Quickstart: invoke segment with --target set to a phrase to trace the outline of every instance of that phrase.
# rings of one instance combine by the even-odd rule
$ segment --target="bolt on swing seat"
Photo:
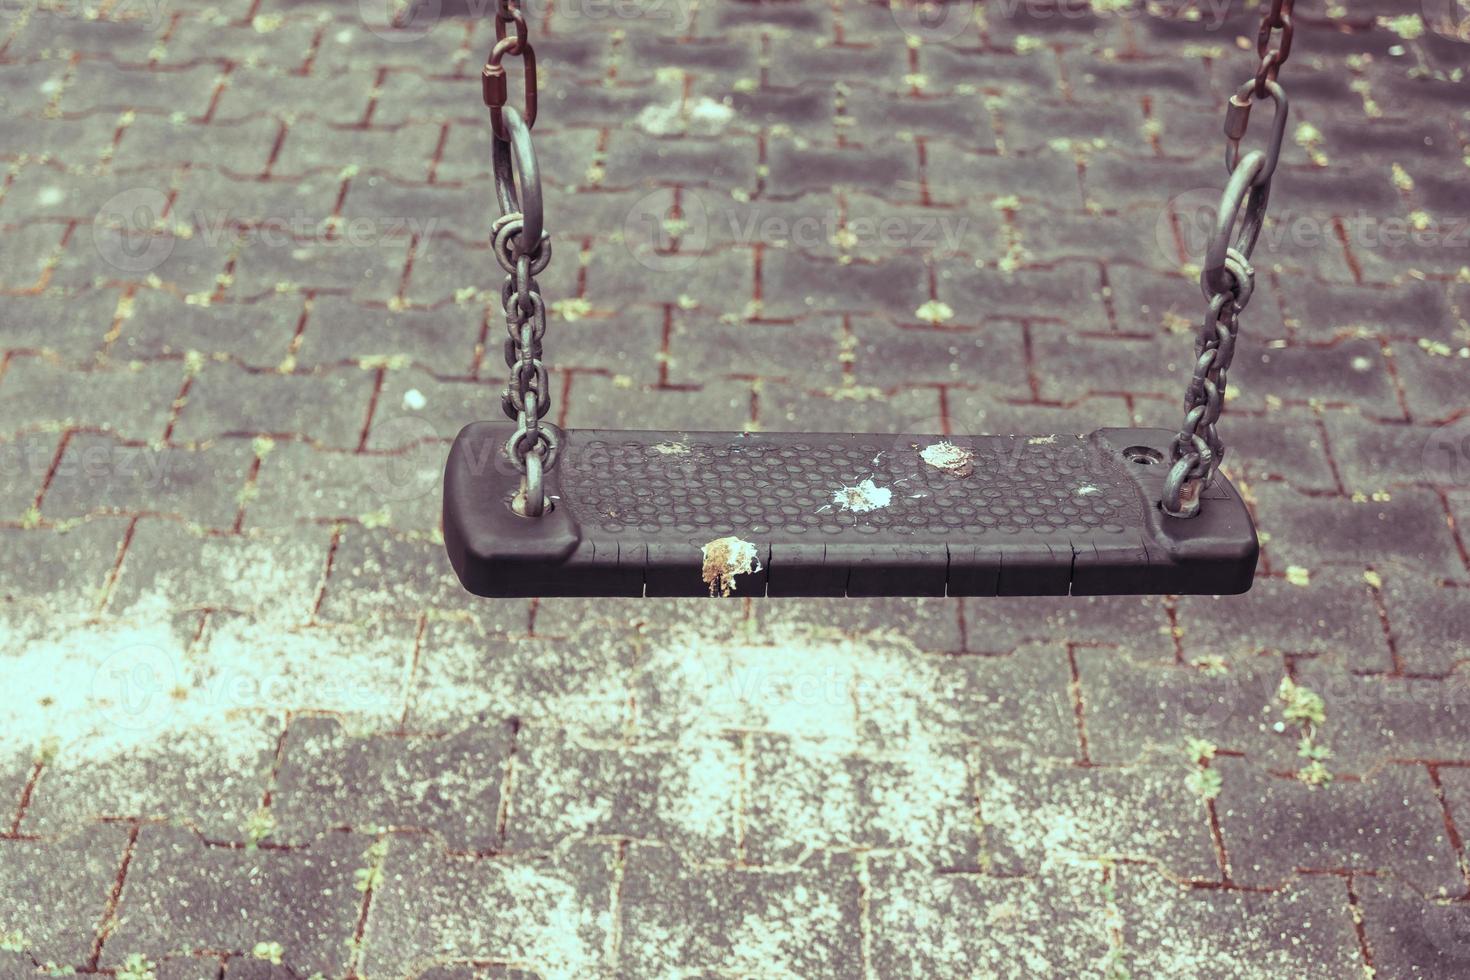
[[[1272,0],[1258,37],[1259,69],[1231,98],[1225,122],[1227,181],[1200,282],[1208,302],[1180,430],[1107,428],[1085,435],[976,435],[561,430],[543,421],[551,402],[542,346],[547,316],[535,279],[552,257],[543,225],[540,182],[530,130],[535,118],[535,62],[524,17],[511,0],[497,0],[495,47],[481,75],[493,130],[492,157],[500,214],[491,231],[493,252],[506,277],[501,293],[508,330],[504,357],[511,372],[501,403],[511,422],[475,422],[461,430],[450,451],[444,478],[444,538],[450,560],[465,589],[480,596],[977,596],[1243,593],[1252,584],[1259,548],[1253,520],[1241,496],[1217,468],[1225,448],[1216,431],[1241,313],[1253,292],[1252,252],[1264,218],[1287,115],[1287,100],[1275,76],[1290,51],[1292,0]],[[1270,147],[1241,155],[1240,148],[1253,102],[1269,98],[1276,104]],[[521,56],[526,70],[526,117],[508,105],[503,59]]]

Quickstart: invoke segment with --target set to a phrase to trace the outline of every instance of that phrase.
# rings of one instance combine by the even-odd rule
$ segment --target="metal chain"
[[[518,425],[504,447],[507,455],[522,475],[521,486],[512,503],[512,509],[523,516],[539,517],[549,510],[544,483],[544,474],[555,466],[561,441],[560,429],[544,420],[551,407],[548,370],[542,359],[547,310],[536,278],[549,264],[552,252],[549,235],[543,229],[542,192],[538,165],[530,132],[535,116],[535,63],[523,14],[508,0],[499,0],[496,15],[497,41],[482,74],[485,101],[492,119],[492,167],[500,216],[491,227],[491,245],[497,262],[506,274],[501,291],[501,304],[508,335],[504,343],[504,360],[511,373],[501,399],[503,412]],[[506,54],[523,57],[526,81],[526,116],[506,103],[506,80],[501,61]],[[506,35],[506,24],[515,24],[515,34]]]
[[[1227,183],[1217,211],[1214,231],[1200,279],[1208,307],[1195,341],[1195,362],[1184,400],[1185,419],[1170,445],[1171,467],[1166,477],[1161,505],[1166,515],[1188,519],[1199,514],[1201,497],[1212,482],[1227,449],[1216,428],[1227,392],[1227,376],[1239,336],[1239,317],[1250,301],[1256,273],[1249,261],[1263,225],[1284,136],[1289,106],[1287,96],[1277,79],[1280,68],[1289,59],[1294,29],[1292,0],[1271,0],[1257,36],[1258,67],[1252,78],[1241,85],[1229,101],[1225,122]],[[1242,156],[1240,150],[1254,102],[1268,99],[1275,103],[1271,137],[1266,150],[1253,150]]]

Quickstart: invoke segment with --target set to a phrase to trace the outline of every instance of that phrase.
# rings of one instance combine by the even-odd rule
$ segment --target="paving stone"
[[[241,611],[267,610],[280,622],[303,623],[310,617],[329,556],[331,532],[328,528],[301,528],[289,534],[202,535],[175,521],[140,520],[131,539],[111,600],[111,609],[122,612],[163,599],[176,608],[190,606]]]
[[[246,371],[232,364],[210,364],[194,379],[172,435],[179,442],[200,442],[228,436],[270,435],[281,436],[298,435],[333,448],[356,449],[367,415],[374,384],[374,373],[354,367],[341,368],[321,374]]]
[[[1159,257],[1156,262],[1178,261],[1176,252],[1165,253],[1159,240],[1158,217],[1152,209],[1135,209],[1113,213],[1099,213],[1026,205],[1010,215],[1011,232],[1019,242],[1022,257],[1028,262],[1051,263],[1066,261],[1091,261],[1126,262]],[[1123,265],[1112,265],[1109,272],[1114,288],[1114,301],[1122,330],[1155,325],[1163,320],[1164,312],[1176,306],[1189,309],[1191,318],[1196,315],[1194,306],[1198,290],[1194,284],[1185,285],[1168,277],[1157,276],[1157,281],[1167,283],[1168,291],[1160,293],[1164,301],[1157,309],[1135,311],[1128,309],[1123,299],[1127,289],[1121,283],[1129,273],[1153,276]]]
[[[196,60],[201,51],[228,52],[240,68],[253,69],[259,67],[294,70],[304,67],[320,26],[314,19],[303,17],[273,21],[268,17],[244,24],[222,13],[218,16],[190,17],[181,19],[171,26],[161,65]],[[330,76],[319,80],[330,82]]]
[[[242,252],[251,242],[289,252],[293,237],[306,238],[309,245],[327,238],[326,220],[331,217],[344,185],[352,185],[337,171],[286,178],[256,178],[215,167],[195,166],[179,178],[177,196],[169,214],[187,227],[204,248],[219,260],[213,271],[223,273],[225,260]],[[247,300],[275,290],[278,281],[245,281],[244,286],[209,280],[207,290],[228,285],[233,295]],[[396,230],[393,220],[370,229]],[[344,222],[339,229],[344,240],[349,227]]]
[[[339,972],[346,967],[347,941],[353,937],[362,895],[353,887],[353,871],[370,863],[362,854],[373,839],[348,833],[327,836],[300,850],[247,850],[206,845],[191,830],[150,824],[141,828],[115,914],[119,923],[103,950],[102,965],[113,968],[134,951],[152,959],[199,949],[251,949],[259,942],[277,942],[283,948],[283,960],[298,972]]]
[[[1340,878],[1325,876],[1299,879],[1280,891],[1262,892],[1181,886],[1148,868],[1126,867],[1118,869],[1117,900],[1123,922],[1124,963],[1131,975],[1150,976],[1190,975],[1202,978],[1229,978],[1257,974],[1271,976],[1351,976],[1363,970],[1346,887]]]
[[[318,236],[309,241],[290,240],[274,234],[264,237],[248,236],[239,249],[232,294],[247,300],[272,292],[338,292],[360,303],[385,303],[398,295],[409,250],[409,238],[390,226],[382,236],[370,235],[356,244],[345,238],[334,239]]]
[[[1323,697],[1328,721],[1320,727],[1319,740],[1334,750],[1329,767],[1351,772],[1367,772],[1376,764],[1391,759],[1441,759],[1462,757],[1470,734],[1470,677],[1463,673],[1448,675],[1444,680],[1356,675],[1326,660],[1299,664],[1298,680]]]
[[[964,649],[958,616],[962,599],[924,598],[782,599],[768,599],[752,607],[754,628],[763,631],[797,628],[804,623],[818,622],[856,636],[884,631],[903,622],[905,635],[923,650],[947,652]]]
[[[0,922],[20,933],[26,954],[33,959],[26,973],[34,976],[35,963],[54,963],[60,966],[84,966],[88,959],[122,863],[129,832],[127,826],[95,824],[78,833],[53,841],[13,839],[0,840],[0,879],[7,883],[0,901]],[[8,976],[21,976],[20,964],[0,960],[0,967],[17,969]]]
[[[510,725],[490,721],[443,736],[357,735],[330,718],[303,717],[295,719],[288,730],[271,797],[271,811],[278,823],[271,840],[289,844],[306,843],[321,833],[343,827],[370,833],[373,828],[433,830],[454,850],[487,851],[498,846],[502,783],[513,737]]]
[[[216,357],[228,356],[250,367],[276,368],[285,361],[302,314],[301,300],[291,297],[264,297],[253,303],[190,304],[160,290],[141,290],[134,297],[131,316],[122,323],[120,334],[110,353],[115,358],[143,358],[176,357],[194,351]]]
[[[530,724],[518,732],[505,845],[509,851],[560,849],[578,839],[609,837],[656,841],[670,845],[691,860],[729,860],[735,856],[742,776],[741,748],[737,737],[698,737],[665,746],[587,743],[543,725]]]
[[[300,131],[296,137],[306,144],[315,139],[318,147],[325,145],[320,136],[327,125],[349,126],[361,121],[368,103],[368,88],[348,74],[317,71],[308,76],[262,68],[233,71],[221,94],[211,120],[212,124],[247,121],[254,117],[265,115],[289,121],[298,114],[313,117],[299,121]],[[318,149],[318,156],[312,163],[324,166],[329,158]],[[304,158],[311,151],[304,145],[300,152]],[[426,159],[433,146],[431,142],[424,151]]]
[[[1285,671],[1279,656],[1241,657],[1221,670],[1199,666],[1139,662],[1108,650],[1080,649],[1076,651],[1090,757],[1095,763],[1128,765],[1149,759],[1185,759],[1188,738],[1204,738],[1227,750],[1242,752],[1259,763],[1292,768],[1298,747],[1295,734],[1277,731],[1276,692]]]
[[[1406,671],[1413,674],[1444,674],[1470,657],[1470,646],[1464,639],[1470,632],[1470,598],[1461,590],[1433,586],[1430,582],[1405,570],[1394,569],[1385,574],[1382,595],[1395,650]]]
[[[430,837],[393,837],[366,923],[361,968],[366,975],[412,976],[445,959],[514,963],[542,975],[592,976],[604,971],[604,950],[612,924],[609,902],[615,871],[612,845],[579,845],[552,858],[536,855],[476,858],[445,854],[441,845]]]
[[[0,520],[19,521],[33,504],[44,484],[52,462],[55,458],[60,438],[55,433],[35,432],[0,441]]]
[[[285,616],[217,611],[210,614],[201,637],[188,652],[188,679],[193,687],[222,698],[229,711],[258,712],[332,713],[356,731],[395,731],[407,709],[407,686],[416,644],[416,624],[408,621],[381,621],[368,624],[316,623],[298,626]]]
[[[1052,405],[1017,403],[994,398],[982,389],[952,387],[946,390],[946,410],[953,430],[962,433],[1009,434],[1013,433],[1086,434],[1099,427],[1125,427],[1142,423],[1152,424],[1155,419],[1143,419],[1121,396],[1091,396],[1063,405]]]
[[[1063,864],[1103,859],[1131,859],[1158,863],[1179,878],[1218,880],[1219,870],[1210,833],[1209,816],[1201,801],[1187,787],[1188,765],[1180,763],[1141,765],[1124,769],[1088,768],[1035,761],[1010,753],[981,751],[979,765],[979,818],[982,828],[982,863],[1002,874],[1035,874]]]
[[[1409,411],[1416,419],[1435,420],[1449,417],[1464,407],[1464,391],[1456,382],[1464,365],[1461,357],[1447,358],[1422,349],[1417,344],[1395,343],[1390,345],[1395,366]]]
[[[1182,632],[1181,643],[1187,661],[1216,656],[1232,662],[1265,650],[1302,654],[1332,654],[1358,670],[1388,671],[1393,665],[1371,590],[1360,573],[1347,570],[1322,569],[1315,572],[1305,587],[1280,579],[1258,579],[1249,593],[1242,596],[1220,597],[1185,596],[1178,600],[1177,621]]]
[[[79,433],[70,438],[47,487],[41,511],[47,519],[62,520],[93,515],[150,513],[175,516],[210,527],[230,527],[238,509],[237,500],[256,456],[248,440],[224,440],[205,450],[125,445],[108,436]]]
[[[139,114],[127,126],[113,152],[113,164],[121,170],[150,169],[198,162],[200,145],[210,146],[210,158],[237,174],[253,175],[265,172],[281,128],[278,120],[265,116],[205,124],[179,115],[164,116]]]
[[[929,191],[935,200],[946,203],[962,202],[983,195],[988,204],[998,198],[1018,198],[1025,207],[1043,202],[1052,207],[1079,207],[1083,205],[1075,163],[1065,154],[1049,151],[1027,155],[984,155],[941,141],[926,145],[924,174]]]
[[[347,182],[347,192],[339,207],[343,229],[356,227],[362,230],[399,226],[408,231],[426,234],[449,234],[466,243],[487,237],[495,205],[482,182],[454,185],[405,182],[374,174],[359,174]],[[548,206],[548,213],[563,214],[564,208],[559,207],[554,211]]]
[[[932,746],[890,753],[855,754],[840,748],[778,736],[755,734],[752,738],[743,821],[746,860],[754,864],[779,865],[797,864],[809,849],[894,849],[912,853],[940,868],[977,868],[980,859],[971,753],[960,745]]]
[[[173,72],[121,68],[106,61],[88,59],[79,62],[60,102],[61,111],[70,114],[81,114],[104,109],[119,111],[154,111],[162,113],[182,112],[192,117],[202,117],[209,105],[214,90],[215,70],[210,66],[200,66]]]
[[[621,890],[622,941],[619,964],[628,973],[646,975],[689,969],[702,974],[773,971],[809,977],[845,977],[861,971],[858,872],[852,857],[819,851],[797,869],[769,871],[694,865],[682,858],[674,848],[636,842],[628,848]],[[697,918],[688,914],[691,909],[701,910]]]
[[[185,294],[208,294],[215,289],[225,271],[232,237],[196,234],[192,228],[169,225],[159,230],[142,222],[151,213],[147,210],[126,210],[137,202],[145,209],[167,192],[156,186],[139,186],[122,197],[105,202],[99,215],[105,218],[117,216],[137,224],[118,225],[95,220],[78,225],[52,271],[48,284],[67,289],[99,289],[122,283],[164,287]],[[163,221],[178,214],[175,208]]]
[[[626,385],[617,380],[593,375],[579,374],[573,377],[563,423],[570,428],[644,428],[680,431],[741,431],[751,419],[751,389],[748,383],[736,381],[709,382],[697,389],[664,389]]]
[[[115,519],[96,519],[64,528],[0,529],[0,535],[6,539],[6,562],[0,565],[0,596],[45,608],[49,615],[94,610],[101,598],[103,589],[116,561],[128,521]]]
[[[1270,774],[1256,764],[1233,758],[1217,758],[1212,765],[1222,773],[1223,789],[1215,804],[1234,883],[1246,886],[1275,888],[1303,870],[1393,871],[1427,894],[1459,895],[1466,889],[1435,793],[1423,766],[1390,765],[1361,780],[1337,779],[1323,787],[1312,787],[1294,778]]]
[[[1334,459],[1342,475],[1344,487],[1349,493],[1372,494],[1406,484],[1452,484],[1462,478],[1466,462],[1457,444],[1462,432],[1470,435],[1470,423],[1456,423],[1438,427],[1377,423],[1349,413],[1333,413],[1326,421]]]
[[[428,608],[459,610],[469,599],[459,588],[442,545],[431,540],[405,538],[384,529],[350,526],[342,532],[319,613],[326,620],[350,622],[381,617],[417,617]]]
[[[1131,656],[1141,659],[1173,660],[1174,650],[1167,613],[1158,597],[1004,597],[962,599],[967,636],[967,650],[986,653],[1009,653],[1029,641],[1064,636],[1076,643],[1119,645]]]
[[[21,827],[23,833],[50,836],[68,833],[102,818],[123,817],[167,821],[192,828],[211,841],[242,841],[247,822],[258,807],[270,773],[282,725],[282,719],[260,716],[243,725],[231,722],[228,732],[204,732],[181,738],[162,736],[174,707],[165,700],[168,692],[143,693],[148,711],[127,716],[126,724],[145,737],[119,754],[101,758],[69,755],[65,748],[44,767],[28,804]],[[151,728],[161,736],[151,742],[145,736]]]
[[[1254,479],[1282,481],[1295,490],[1311,493],[1336,493],[1340,489],[1317,412],[1282,407],[1258,416],[1232,412],[1228,425],[1229,431],[1227,455],[1224,466],[1228,475],[1243,471],[1248,472]]]
[[[391,310],[363,307],[336,296],[324,296],[313,302],[297,356],[299,366],[317,368],[352,362],[406,359],[442,375],[464,375],[470,372],[485,313],[478,304],[455,304],[430,310]]]
[[[1190,349],[1182,345],[1171,345],[1161,352],[1157,340],[1110,336],[1104,332],[1081,335],[1074,326],[1038,324],[1031,329],[1033,361],[1040,384],[1040,397],[1047,400],[1067,400],[1079,394],[1131,392],[1150,393],[1165,397],[1175,395],[1188,380],[1192,366]]]
[[[323,523],[334,520],[369,521],[407,534],[430,535],[439,528],[442,507],[440,485],[449,442],[436,440],[437,432],[416,416],[403,416],[379,426],[374,432],[388,442],[403,442],[383,452],[358,454],[322,450],[297,441],[277,442],[264,459],[256,479],[254,497],[245,504],[244,528],[282,529],[308,522]]]
[[[639,385],[658,383],[665,360],[674,383],[704,382],[716,373],[705,366],[719,353],[702,348],[688,361],[681,361],[677,354],[664,358],[665,316],[655,310],[636,308],[608,316],[567,318],[559,317],[554,328],[554,346],[547,349],[556,366],[568,370],[611,371],[615,378],[630,378]],[[730,364],[723,373],[752,373],[761,345],[752,338],[743,344],[720,345]],[[493,327],[486,344],[486,359],[481,368],[482,376],[498,379],[503,361],[495,355],[503,351],[503,327]],[[745,336],[736,328],[721,325],[716,335],[723,337]],[[778,329],[766,333],[769,337],[784,333]],[[811,338],[811,332],[802,332],[803,338]]]
[[[630,671],[634,650],[630,638],[592,633],[575,641],[515,638],[494,635],[486,628],[474,623],[431,621],[421,641],[411,703],[406,724],[410,730],[431,731],[461,727],[474,717],[517,718],[528,725],[560,726],[573,736],[591,739],[619,740],[626,735],[629,723]],[[528,619],[528,605],[521,602],[520,631]]]
[[[1417,339],[1427,337],[1448,342],[1453,340],[1455,320],[1450,314],[1444,283],[1410,281],[1390,286],[1352,286],[1322,283],[1306,279],[1291,288],[1291,303],[1294,316],[1304,334],[1313,338],[1328,339],[1357,332],[1380,336],[1396,336]]]
[[[860,428],[881,434],[895,434],[894,449],[907,448],[911,443],[911,433],[942,429],[942,418],[939,391],[936,387],[908,388],[886,392],[853,384],[844,384],[817,391],[774,385],[760,388],[757,420],[760,430],[778,432],[848,432]],[[854,424],[857,412],[861,412],[861,426]]]
[[[545,597],[537,600],[534,621],[535,635],[542,637],[575,637],[593,631],[603,631],[645,641],[706,632],[711,634],[732,636],[758,628],[748,621],[747,604],[715,602],[683,598],[595,598]],[[767,601],[760,605],[770,608],[774,603]]]
[[[937,272],[939,299],[954,309],[956,323],[980,323],[993,316],[1001,316],[1071,320],[1101,330],[1106,328],[1105,311],[1101,301],[1101,285],[1096,269],[1088,264],[1065,264],[1052,269],[1022,269],[1011,275],[994,270],[952,269],[947,266]],[[905,319],[916,320],[911,310]]]
[[[50,290],[34,295],[7,296],[0,310],[0,346],[10,350],[45,351],[74,362],[83,360],[99,349],[112,324],[121,293],[113,290],[90,290],[75,294]]]
[[[625,236],[622,245],[607,245],[594,249],[585,271],[587,287],[583,296],[596,310],[620,311],[634,304],[677,304],[685,295],[720,313],[740,313],[753,296],[753,263],[748,249],[728,249],[701,251],[697,262],[687,263],[682,259],[671,264],[652,249],[663,247],[664,241]]]
[[[978,384],[995,397],[1029,398],[1023,332],[1018,326],[994,322],[975,332],[921,327],[896,327],[877,318],[853,317],[850,331],[856,343],[850,354],[854,377],[862,384],[890,386],[906,383]],[[841,335],[834,330],[829,336],[835,340]]]
[[[895,200],[916,199],[918,182],[917,152],[912,145],[896,141],[884,146],[863,148],[819,146],[786,139],[772,140],[768,149],[769,170],[768,183],[784,197],[812,191],[824,192],[836,187],[868,190]]]
[[[1294,565],[1312,569],[1335,563],[1353,567],[1397,564],[1420,573],[1464,580],[1466,571],[1448,529],[1443,504],[1429,491],[1400,488],[1387,500],[1362,500],[1307,497],[1274,483],[1255,486],[1260,528],[1270,534],[1266,548],[1274,567],[1285,568]]]
[[[869,880],[872,970],[879,976],[942,976],[957,968],[999,978],[1085,975],[1109,951],[1102,874],[1098,869],[1062,867],[1043,877],[995,877],[979,874],[935,874],[917,858],[870,858]],[[984,923],[984,928],[955,929],[956,922]],[[1068,938],[1063,943],[1048,938],[1053,928]],[[1038,923],[1049,923],[1047,931],[1038,930]]]
[[[1389,876],[1359,876],[1354,879],[1354,890],[1362,916],[1364,936],[1376,971],[1381,975],[1412,977],[1449,977],[1463,975],[1470,967],[1470,905],[1427,900],[1405,883]]]
[[[183,380],[183,372],[178,364],[166,362],[140,363],[114,368],[78,372],[49,357],[12,357],[0,380],[0,415],[9,434],[38,429],[57,430],[68,427],[105,429],[127,439],[144,441],[162,438]]]

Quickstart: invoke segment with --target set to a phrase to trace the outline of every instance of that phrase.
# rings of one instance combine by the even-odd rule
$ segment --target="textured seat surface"
[[[452,562],[465,588],[479,595],[737,596],[1024,595],[1176,593],[1229,594],[1250,588],[1258,548],[1252,520],[1236,492],[1222,476],[1207,493],[1199,518],[1169,519],[1157,507],[1170,432],[1150,429],[1104,429],[1088,435],[974,436],[570,430],[547,486],[555,508],[543,518],[518,518],[507,506],[520,479],[501,454],[510,427],[484,421],[464,428],[452,448],[445,481],[445,537]]]

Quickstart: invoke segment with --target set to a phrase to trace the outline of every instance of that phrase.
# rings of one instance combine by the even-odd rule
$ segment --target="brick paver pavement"
[[[1470,601],[1464,521],[1470,517],[1470,43],[1470,10],[1458,0],[1302,0],[1287,86],[1296,101],[1223,430],[1265,543],[1258,583],[1247,597],[873,601],[475,601],[452,581],[438,536],[438,468],[459,425],[499,413],[487,130],[475,77],[492,35],[483,4],[427,0],[394,32],[383,1],[0,2],[0,733],[0,976],[66,968],[128,977],[838,976],[1459,977],[1470,975]],[[1199,214],[1222,185],[1222,106],[1249,71],[1257,10],[1244,3],[1002,0],[924,11],[849,0],[641,0],[527,5],[543,73],[537,140],[557,256],[544,276],[558,422],[632,427],[1070,432],[1175,422],[1198,315]]]

